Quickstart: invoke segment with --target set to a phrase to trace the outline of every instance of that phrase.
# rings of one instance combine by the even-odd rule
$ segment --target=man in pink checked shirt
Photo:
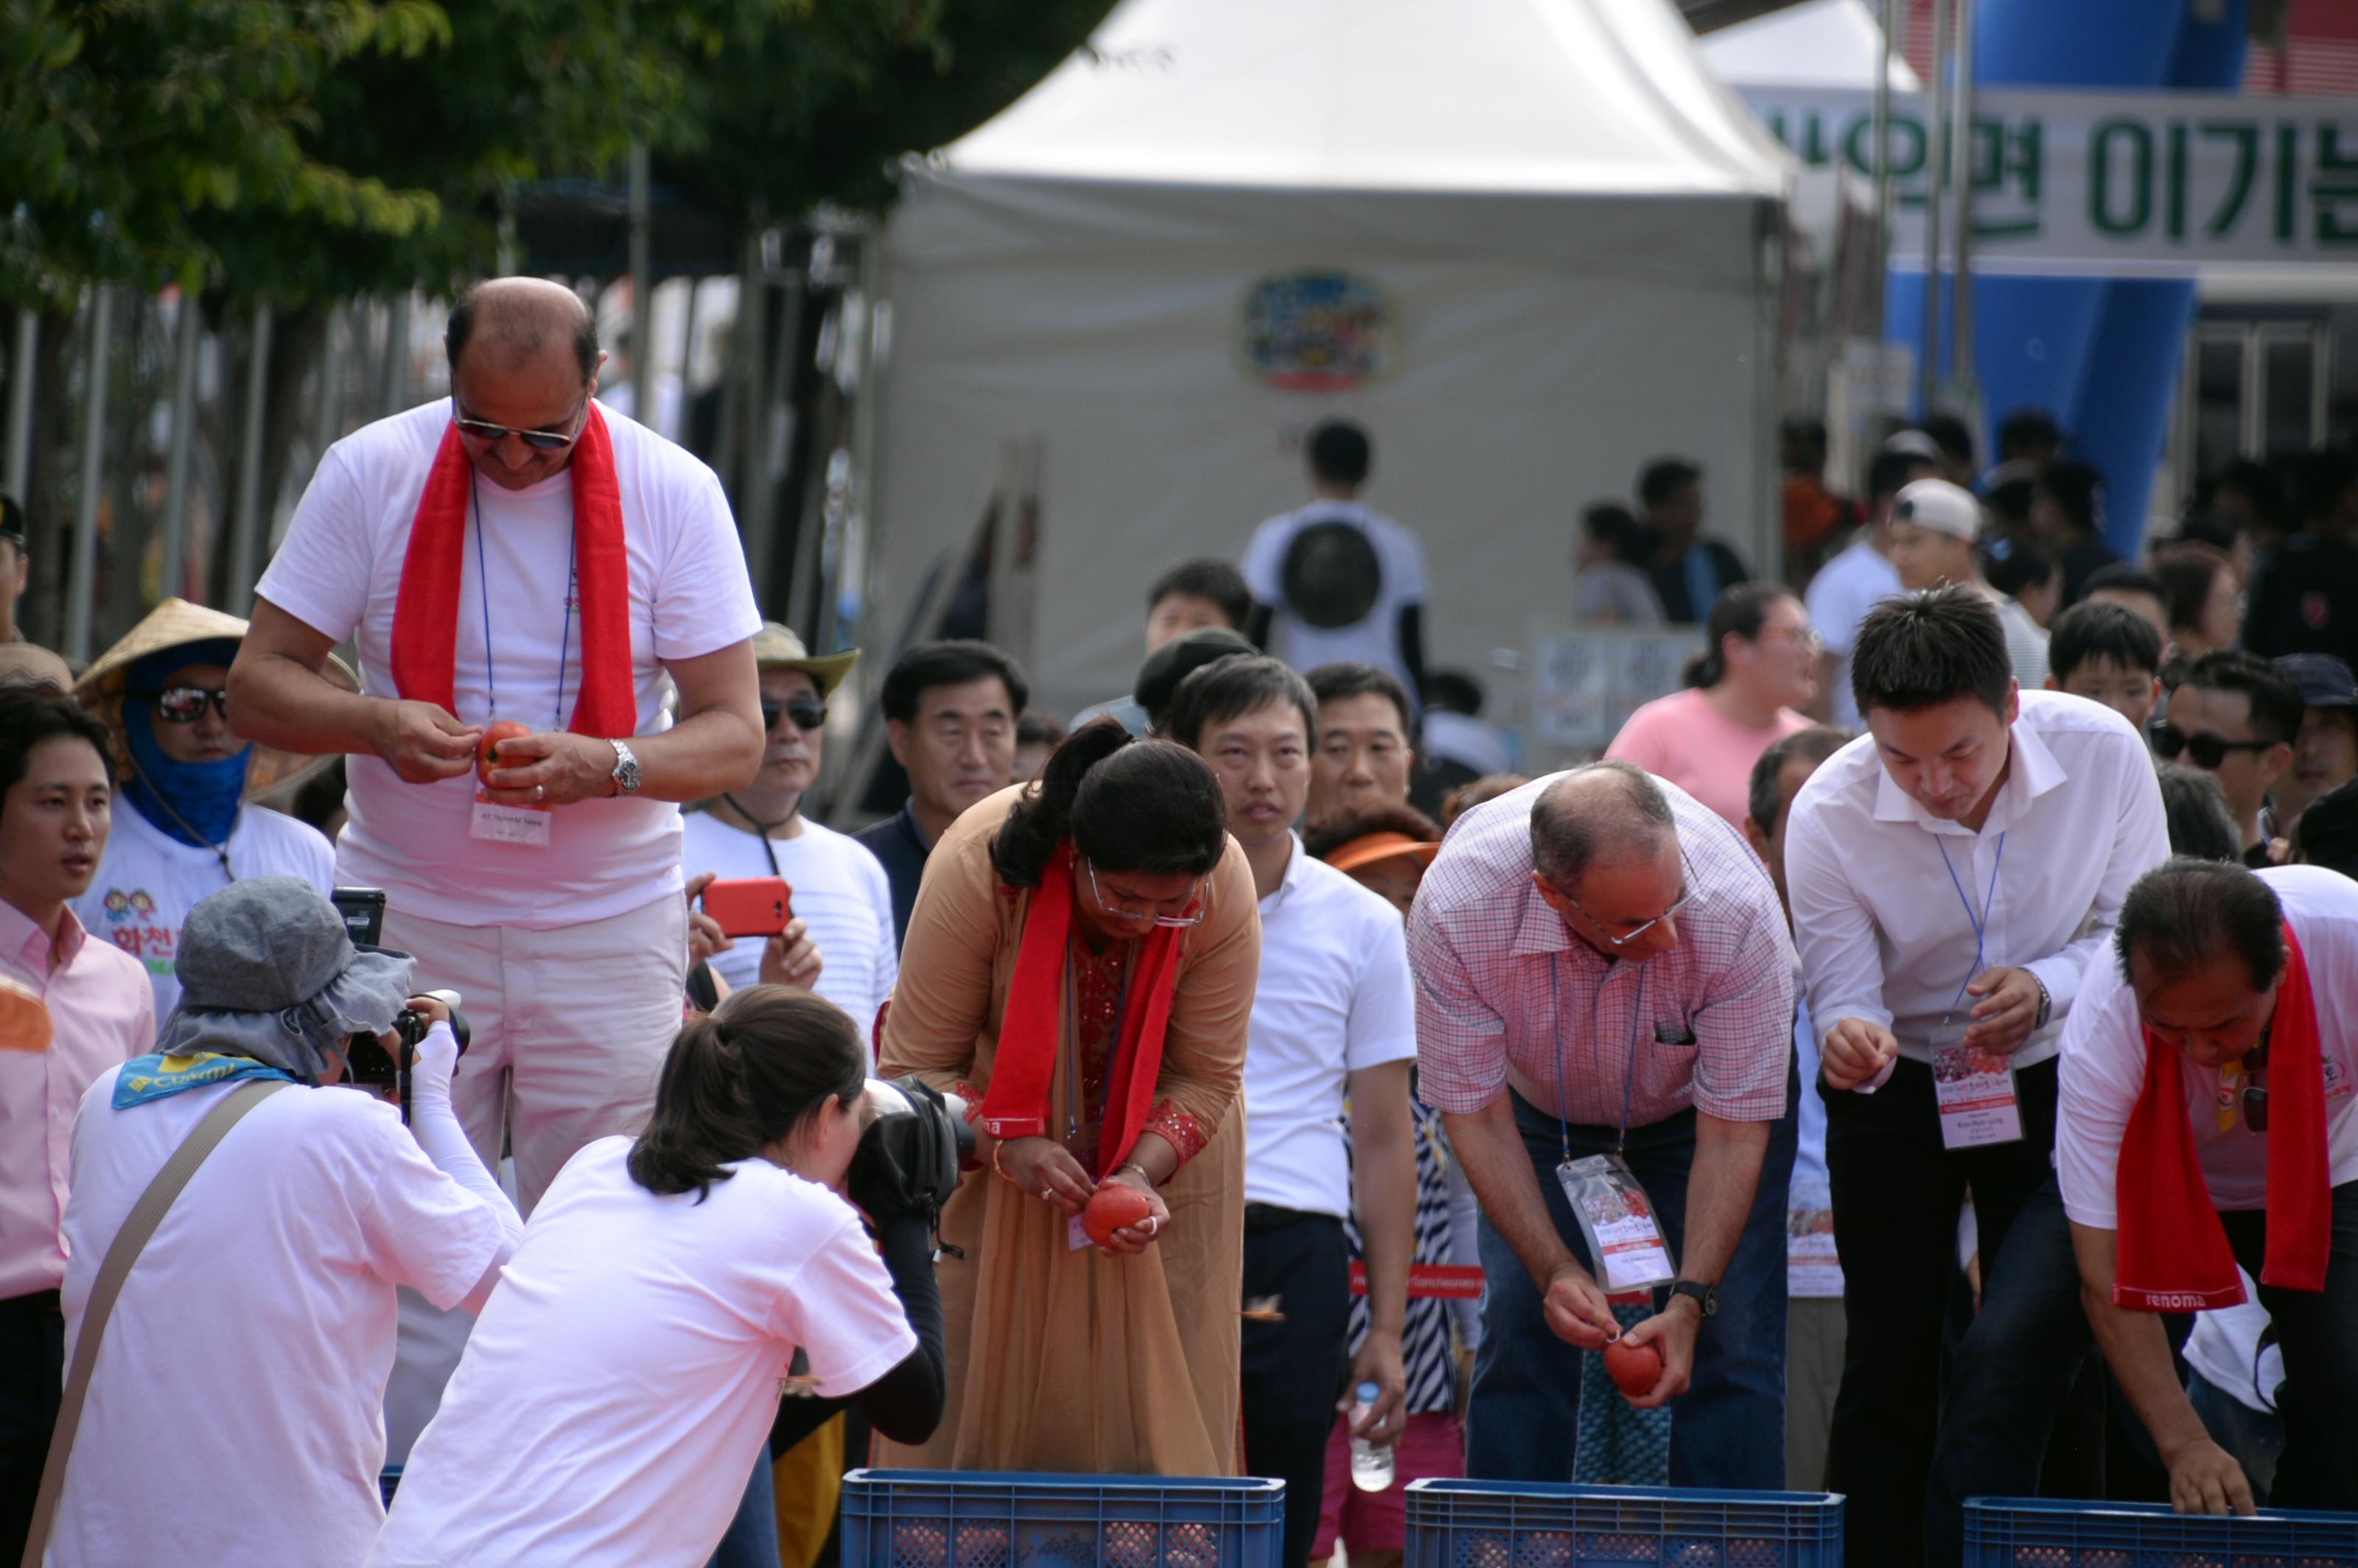
[[[1620,1331],[1558,1165],[1620,1152],[1644,1193],[1596,1196],[1591,1218],[1657,1217],[1677,1273],[1627,1337],[1660,1354],[1658,1380],[1631,1402],[1650,1409],[1676,1400],[1667,1463],[1671,1486],[1778,1489],[1784,1478],[1785,1208],[1795,1148],[1791,1030],[1796,962],[1775,886],[1735,827],[1682,792],[1625,762],[1602,762],[1533,782],[1461,816],[1422,884],[1409,921],[1408,949],[1418,991],[1419,1095],[1438,1111],[1482,1210],[1483,1327],[1468,1411],[1467,1474],[1477,1478],[1563,1481],[1574,1476],[1583,1354],[1600,1351]]]
[[[41,995],[50,1015],[53,1040],[46,1051],[31,1052],[0,1040],[0,1561],[14,1561],[23,1551],[63,1383],[63,1326],[59,1293],[66,1261],[59,1227],[67,1196],[69,1135],[82,1093],[104,1071],[149,1048],[155,1035],[152,993],[141,964],[106,940],[91,940],[67,905],[91,884],[109,835],[113,780],[105,728],[67,697],[38,692],[0,692],[0,973]]]

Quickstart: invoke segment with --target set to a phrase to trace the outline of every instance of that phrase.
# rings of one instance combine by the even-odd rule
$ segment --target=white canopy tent
[[[1747,86],[1872,88],[1884,50],[1881,30],[1875,12],[1862,0],[1805,0],[1717,30],[1698,41],[1704,62],[1722,81],[1739,89]],[[1922,84],[1899,50],[1892,50],[1887,74],[1892,93],[1915,93]]]
[[[1627,496],[1645,459],[1677,452],[1704,466],[1711,523],[1760,570],[1775,567],[1773,431],[1776,211],[1789,178],[1784,155],[1698,60],[1693,38],[1669,0],[1125,0],[1085,49],[1008,111],[945,151],[912,163],[883,247],[881,288],[892,319],[880,390],[869,648],[880,654],[908,630],[914,598],[967,548],[1011,443],[1027,443],[1040,511],[1022,615],[992,611],[991,631],[1033,670],[1039,706],[1062,713],[1127,688],[1139,660],[1146,585],[1174,557],[1238,554],[1257,522],[1304,501],[1301,437],[1332,415],[1359,420],[1376,444],[1368,501],[1420,534],[1430,559],[1429,663],[1476,665],[1493,645],[1520,646],[1532,620],[1563,617],[1576,510],[1592,498]]]

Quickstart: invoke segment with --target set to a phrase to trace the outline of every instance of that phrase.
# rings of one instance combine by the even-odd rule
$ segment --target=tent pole
[[[650,256],[650,157],[644,139],[633,139],[629,151],[629,261],[632,298],[631,333],[632,339],[631,380],[633,417],[647,427],[661,432],[653,400],[654,331],[653,288]]]
[[[74,535],[70,544],[63,654],[76,667],[87,663],[92,655],[99,499],[103,481],[106,407],[111,379],[114,294],[112,288],[103,285],[92,290],[88,357],[85,373],[88,379],[83,427],[80,436],[81,460]]]
[[[314,417],[315,468],[341,435],[342,355],[339,327],[345,315],[341,306],[330,308],[324,330],[318,396]]]
[[[409,337],[410,295],[406,289],[395,294],[389,302],[386,328],[386,346],[379,415],[388,416],[402,411],[406,387],[406,353]]]
[[[262,482],[264,422],[266,407],[268,364],[274,322],[272,308],[267,302],[257,302],[254,308],[236,490],[230,532],[225,605],[232,614],[249,614],[254,583]]]
[[[1952,276],[1952,356],[1953,383],[1971,397],[1974,376],[1971,261],[1972,252],[1974,194],[1973,117],[1974,113],[1974,0],[1953,0],[1956,7],[1951,162],[1954,172],[1956,206]]]
[[[1890,118],[1890,81],[1897,0],[1881,0],[1878,18],[1882,39],[1879,63],[1873,92],[1872,124],[1872,174],[1876,219],[1877,277],[1875,334],[1878,345],[1887,339],[1887,324],[1882,299],[1887,289],[1892,211],[1888,150]]]
[[[1923,328],[1918,370],[1918,417],[1929,417],[1934,410],[1941,339],[1940,300],[1942,207],[1948,160],[1941,152],[1945,138],[1948,84],[1950,0],[1931,0],[1932,44],[1930,99],[1924,119],[1925,225]]]
[[[195,290],[183,287],[179,296],[170,406],[171,410],[158,562],[160,586],[166,596],[185,596],[188,590],[186,521],[189,471],[192,458],[198,362],[202,351],[201,301]]]
[[[17,310],[14,347],[9,360],[8,397],[5,442],[5,465],[0,465],[0,489],[20,502],[24,501],[29,468],[35,370],[39,328],[39,313],[29,306]]]

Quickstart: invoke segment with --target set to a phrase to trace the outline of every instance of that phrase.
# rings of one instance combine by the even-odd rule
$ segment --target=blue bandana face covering
[[[235,643],[222,641],[226,655],[212,658],[216,644],[204,642],[168,649],[135,662],[129,670],[121,719],[135,771],[121,783],[121,792],[150,824],[178,842],[200,848],[217,848],[224,843],[234,827],[252,752],[250,744],[229,757],[204,762],[182,762],[165,756],[153,735],[156,718],[152,699],[139,694],[154,690],[174,672],[200,664],[228,665],[234,656]]]

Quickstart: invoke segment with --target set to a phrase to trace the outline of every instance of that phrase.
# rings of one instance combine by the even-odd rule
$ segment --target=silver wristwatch
[[[641,788],[642,775],[639,762],[631,748],[622,740],[613,739],[609,741],[613,747],[616,760],[611,776],[614,785],[613,795],[623,796],[633,795]]]

